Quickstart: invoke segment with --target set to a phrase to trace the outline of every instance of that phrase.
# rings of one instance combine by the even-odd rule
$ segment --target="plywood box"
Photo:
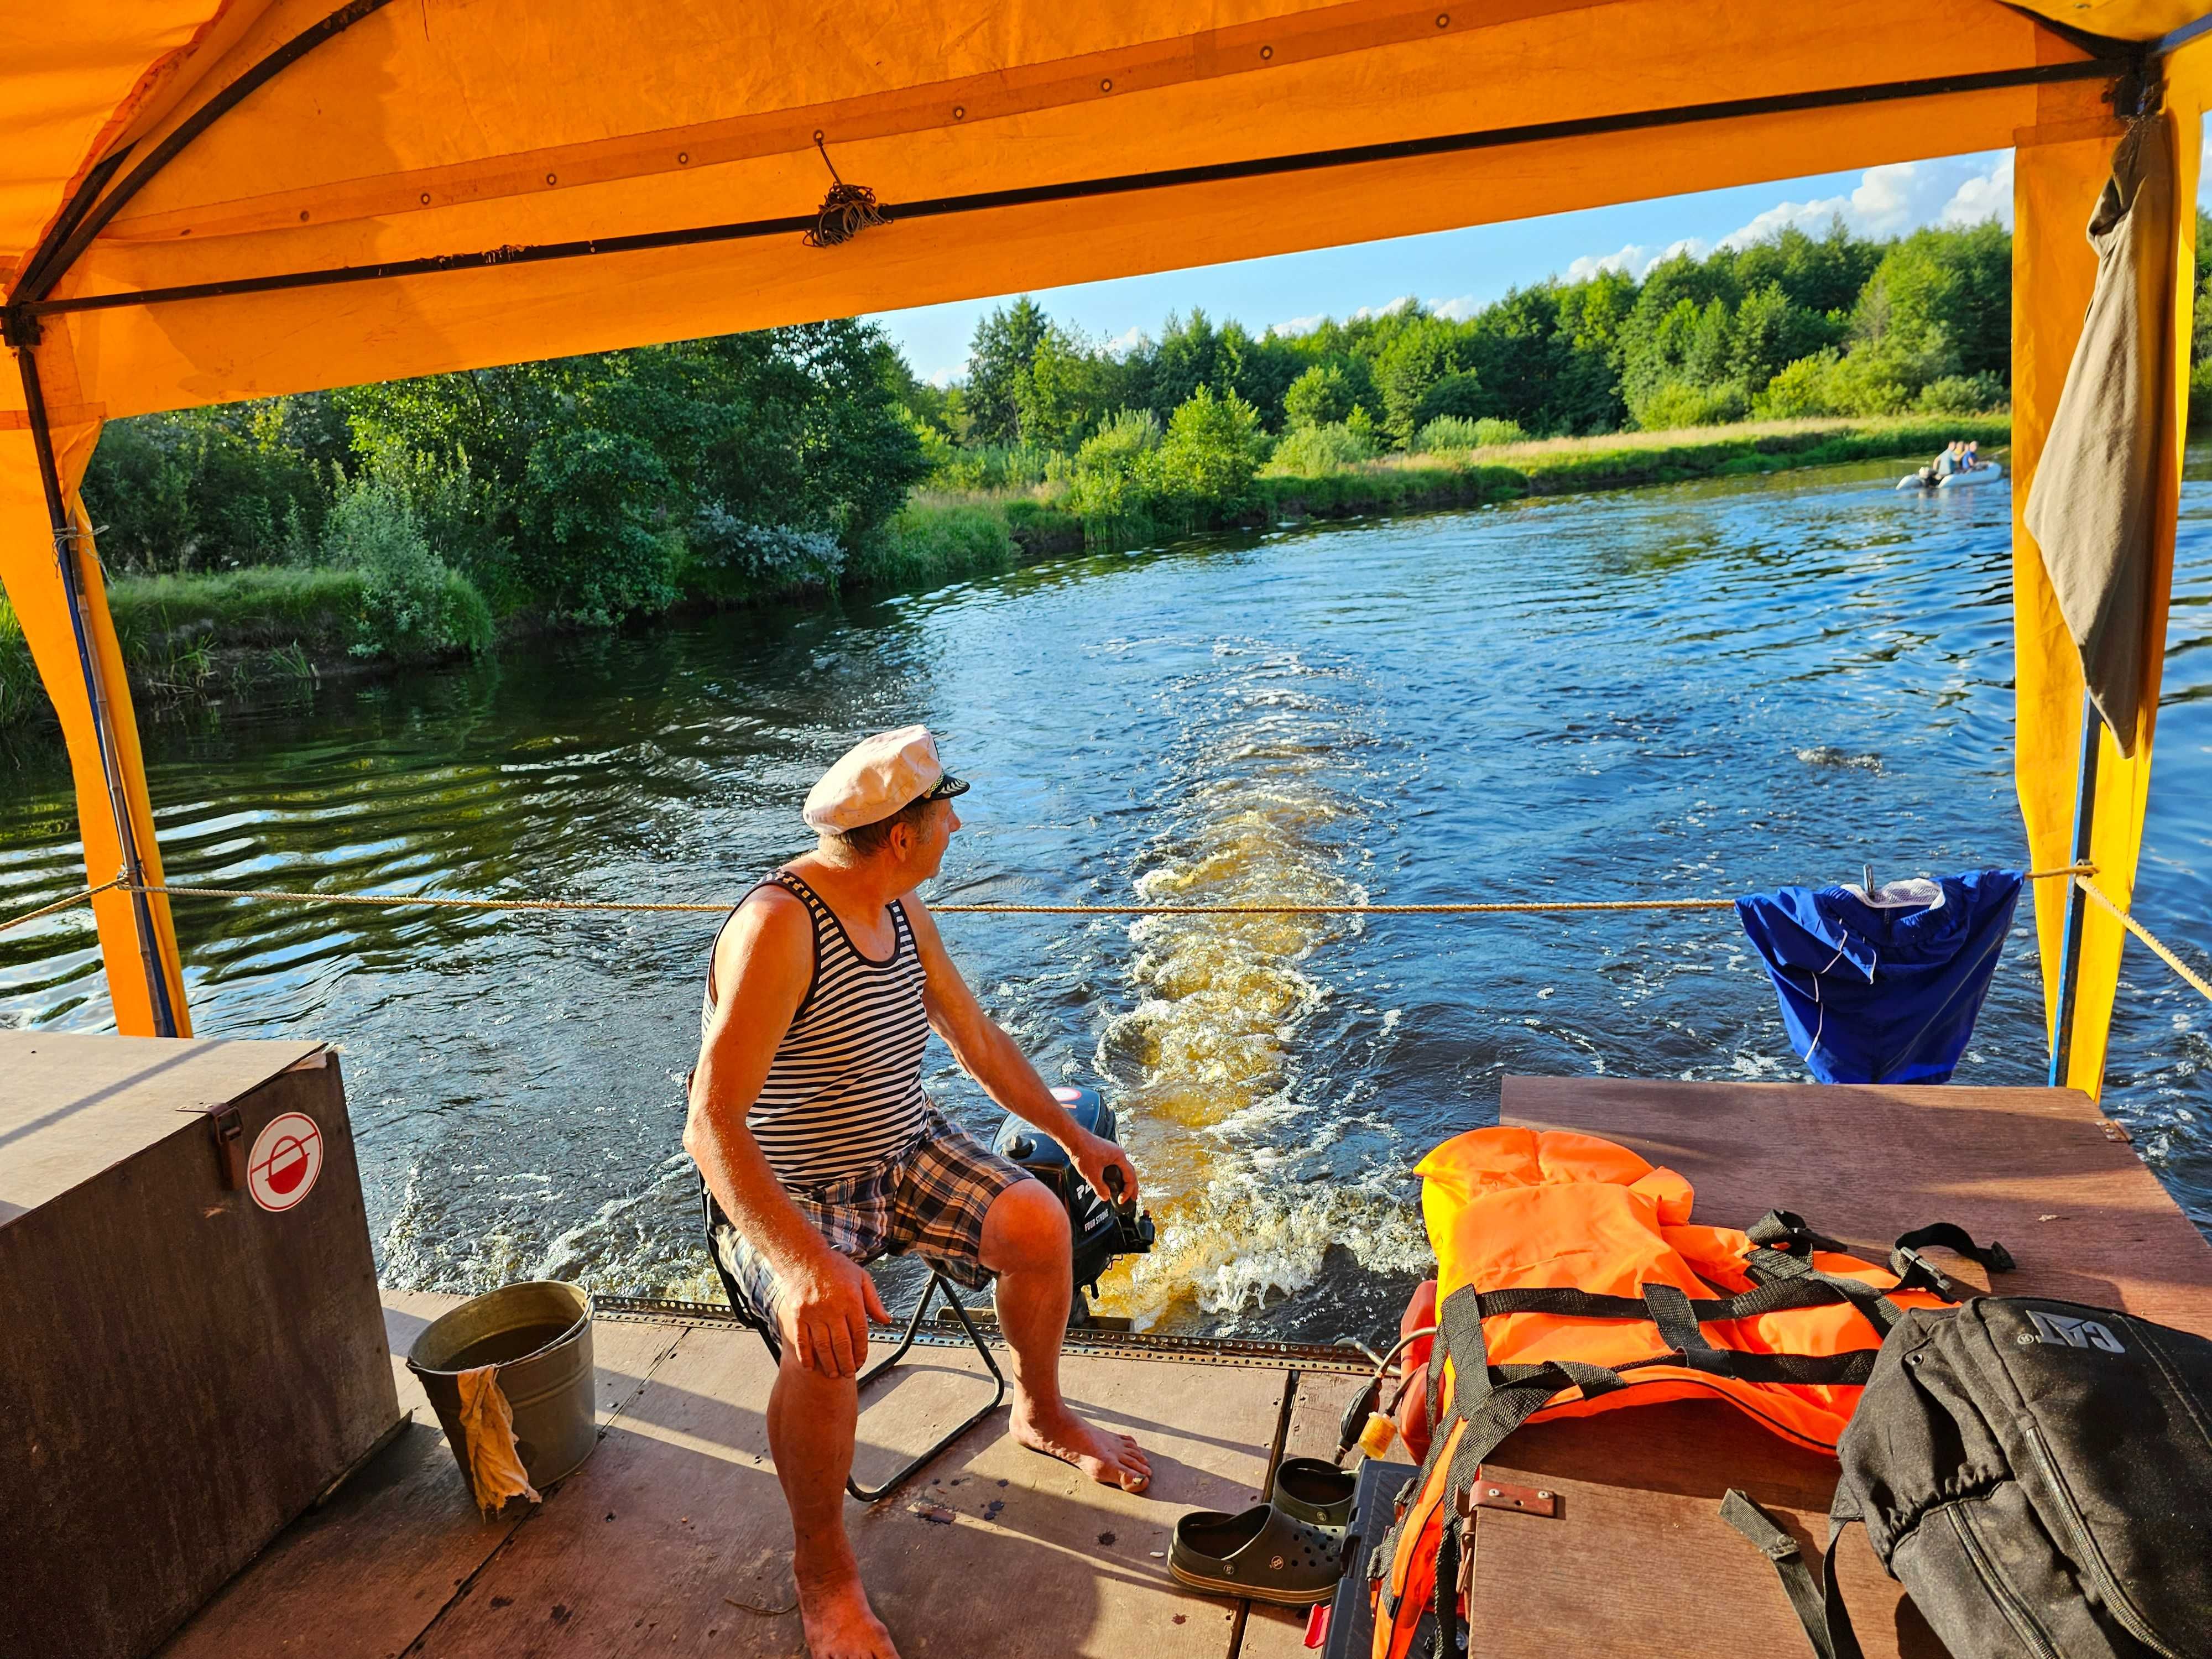
[[[132,1659],[149,1651],[400,1423],[341,1074],[336,1059],[315,1043],[134,1039],[0,1031],[0,1349],[8,1395],[0,1434],[0,1654]]]

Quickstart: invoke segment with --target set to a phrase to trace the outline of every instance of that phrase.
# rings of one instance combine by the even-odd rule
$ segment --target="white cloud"
[[[2014,156],[2007,151],[1992,168],[1968,178],[1960,184],[1938,215],[1938,222],[1948,227],[1962,227],[1992,219],[2009,228],[2013,216],[2014,187]]]
[[[1903,234],[1929,225],[1958,228],[1992,220],[2008,228],[2013,224],[2014,153],[2008,150],[1942,160],[1886,165],[1869,169],[1850,193],[1809,201],[1779,203],[1719,242],[1720,247],[1741,248],[1793,225],[1817,236],[1838,216],[1856,234],[1880,238]],[[2200,202],[2212,207],[2212,129],[2204,140],[2205,167],[2199,193]]]
[[[945,390],[957,380],[963,379],[968,367],[967,360],[963,359],[960,363],[939,368],[927,377],[927,383],[939,390]]]
[[[1470,295],[1439,301],[1430,301],[1427,307],[1433,315],[1449,320],[1459,321],[1471,318],[1483,308],[1484,302],[1476,296]]]
[[[1838,217],[1856,234],[1881,237],[1896,234],[1930,218],[1936,204],[1926,199],[1941,185],[1927,162],[1906,162],[1877,167],[1865,171],[1858,185],[1848,194],[1802,202],[1784,201],[1767,210],[1718,243],[1723,248],[1740,249],[1793,227],[1818,235]]]
[[[1102,343],[1103,349],[1116,358],[1122,358],[1147,341],[1149,337],[1141,325],[1133,325],[1121,334],[1105,340]]]
[[[1889,234],[1911,228],[1922,211],[1922,203],[1938,178],[1936,171],[1923,161],[1881,165],[1867,170],[1849,198],[1850,218],[1873,234]]]
[[[1931,224],[1960,227],[1992,219],[2009,226],[2012,209],[2013,158],[2010,151],[1949,160],[1888,164],[1868,169],[1849,193],[1806,201],[1783,201],[1720,240],[1723,248],[1741,249],[1792,227],[1817,236],[1838,218],[1855,234],[1879,238],[1899,235]]]
[[[1419,303],[1417,296],[1409,294],[1398,297],[1382,307],[1363,307],[1347,314],[1344,320],[1347,323],[1374,319],[1394,314]],[[1331,313],[1318,313],[1293,319],[1270,325],[1267,333],[1285,337],[1292,337],[1308,333],[1331,319]]]
[[[1346,319],[1347,322],[1376,319],[1400,313],[1418,304],[1417,296],[1407,293],[1379,307],[1363,307],[1352,313]]]
[[[1638,244],[1628,244],[1613,253],[1601,256],[1581,256],[1570,264],[1565,277],[1569,283],[1584,281],[1603,271],[1623,271],[1639,281],[1656,264],[1683,254],[1699,259],[1711,252],[1711,246],[1701,238],[1682,238],[1661,248]]]
[[[1606,271],[1623,271],[1639,276],[1648,266],[1651,258],[1650,250],[1641,245],[1629,244],[1613,254],[1601,256],[1581,255],[1570,263],[1565,278],[1570,283],[1582,283]]]
[[[1778,202],[1713,245],[1692,237],[1662,247],[1631,243],[1610,253],[1580,256],[1564,272],[1566,281],[1581,282],[1606,270],[1621,270],[1640,280],[1655,264],[1681,253],[1700,258],[1714,248],[1741,249],[1792,227],[1819,236],[1838,218],[1856,234],[1881,238],[1899,235],[1928,225],[1961,227],[1992,219],[2008,226],[2011,223],[2014,165],[2011,151],[1940,160],[1890,164],[1868,168],[1849,192],[1815,198]]]

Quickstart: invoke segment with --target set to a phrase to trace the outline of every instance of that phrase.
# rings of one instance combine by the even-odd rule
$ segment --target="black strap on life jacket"
[[[1864,1659],[1842,1595],[1837,1571],[1838,1545],[1844,1528],[1858,1517],[1840,1496],[1831,1515],[1830,1537],[1818,1584],[1795,1538],[1783,1528],[1741,1489],[1728,1490],[1720,1515],[1769,1558],[1818,1659]]]
[[[1451,1418],[1463,1423],[1443,1490],[1444,1528],[1485,1462],[1512,1432],[1571,1389],[1589,1398],[1635,1384],[1638,1371],[1665,1366],[1752,1384],[1863,1386],[1871,1372],[1879,1346],[1826,1355],[1747,1352],[1712,1345],[1701,1327],[1797,1308],[1849,1303],[1884,1336],[1904,1315],[1889,1291],[1915,1288],[1956,1301],[1959,1287],[1918,1253],[1929,1245],[1955,1250],[1995,1272],[2011,1271],[2014,1261],[2000,1243],[1981,1246],[1954,1223],[1935,1223],[1900,1236],[1891,1255],[1897,1282],[1887,1290],[1813,1267],[1814,1251],[1852,1255],[1851,1247],[1820,1235],[1793,1212],[1773,1210],[1746,1231],[1753,1246],[1742,1263],[1754,1289],[1726,1297],[1692,1297],[1674,1285],[1646,1283],[1639,1297],[1603,1295],[1566,1287],[1518,1287],[1485,1291],[1464,1285],[1441,1304],[1427,1381],[1431,1448],[1411,1488],[1425,1492],[1450,1433],[1442,1399],[1443,1360],[1449,1358],[1455,1382]],[[1515,1313],[1538,1313],[1560,1317],[1650,1322],[1668,1346],[1659,1353],[1610,1367],[1566,1360],[1500,1366],[1489,1364],[1483,1321]],[[1370,1555],[1370,1569],[1380,1578],[1395,1559],[1404,1520],[1401,1520]],[[1822,1659],[1857,1659],[1855,1648]]]
[[[1895,1239],[1888,1261],[1901,1288],[1924,1289],[1951,1300],[1959,1299],[1954,1282],[1921,1253],[1929,1246],[1937,1246],[1969,1258],[1992,1273],[2013,1272],[2017,1262],[2000,1242],[1981,1246],[1962,1228],[1950,1222],[1936,1222],[1904,1233]],[[1771,1211],[1747,1230],[1747,1236],[1755,1244],[1808,1261],[1813,1249],[1852,1255],[1853,1248],[1813,1231],[1802,1217],[1788,1211]]]
[[[1938,1222],[1904,1233],[1896,1239],[1889,1259],[1892,1270],[1899,1276],[1900,1285],[1927,1290],[1949,1301],[1963,1299],[1955,1284],[1920,1252],[1929,1245],[1939,1246],[1974,1261],[1992,1273],[2014,1271],[2017,1262],[2001,1243],[1993,1242],[1986,1247],[1979,1245],[1961,1228],[1952,1223]]]
[[[1457,1659],[1459,1638],[1458,1588],[1460,1550],[1463,1547],[1456,1529],[1447,1521],[1440,1534],[1432,1606],[1434,1620],[1433,1659]]]

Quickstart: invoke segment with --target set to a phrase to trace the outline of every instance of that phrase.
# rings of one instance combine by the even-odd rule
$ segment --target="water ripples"
[[[1871,469],[1228,538],[1071,561],[865,605],[718,617],[617,638],[545,641],[479,668],[321,689],[302,702],[148,728],[151,785],[172,878],[212,885],[687,900],[733,896],[807,840],[795,805],[820,768],[864,731],[926,720],[975,787],[938,893],[947,899],[1437,902],[1472,897],[1723,896],[1774,884],[2016,863],[2025,853],[2012,793],[2008,492],[1903,500]],[[1492,1117],[1504,1074],[1798,1078],[1763,973],[1726,913],[1573,918],[945,918],[945,933],[971,983],[1050,1079],[1101,1082],[1115,1100],[1162,1231],[1158,1250],[1109,1276],[1111,1304],[1164,1327],[1331,1337],[1383,1324],[1425,1260],[1409,1167],[1435,1139]],[[501,915],[178,901],[190,996],[204,1033],[324,1037],[341,1048],[381,1272],[389,1284],[463,1289],[554,1273],[608,1289],[710,1294],[679,1125],[713,916]],[[2187,484],[2165,710],[2139,908],[2162,934],[2212,944],[2212,483]],[[2106,1104],[2200,1224],[2212,1227],[2212,1130],[2201,1103],[2212,1024],[2186,988],[2131,951],[2121,994]],[[0,937],[0,1023],[97,1029],[110,1022],[88,916],[77,911]],[[34,756],[0,805],[0,915],[57,898],[82,882],[64,769]],[[1960,1080],[2040,1080],[2040,988],[2023,910]],[[949,1114],[988,1135],[997,1111],[933,1045],[925,1081]]]

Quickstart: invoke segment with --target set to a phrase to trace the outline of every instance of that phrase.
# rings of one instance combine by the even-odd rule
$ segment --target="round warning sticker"
[[[248,1187],[254,1201],[265,1211],[284,1212],[300,1204],[313,1188],[323,1164],[322,1133],[314,1121],[304,1114],[291,1112],[280,1115],[264,1127],[253,1142],[248,1164]]]

